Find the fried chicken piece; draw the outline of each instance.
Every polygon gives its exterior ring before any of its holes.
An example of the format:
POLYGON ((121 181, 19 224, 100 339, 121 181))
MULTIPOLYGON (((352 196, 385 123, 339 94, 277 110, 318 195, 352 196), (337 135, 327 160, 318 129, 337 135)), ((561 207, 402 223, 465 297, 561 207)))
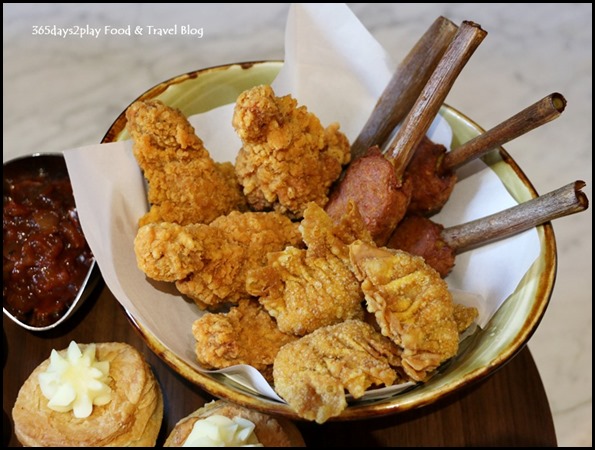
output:
POLYGON ((214 307, 225 302, 236 302, 247 296, 245 284, 248 271, 263 266, 266 262, 267 253, 283 250, 287 245, 300 245, 301 239, 297 224, 292 223, 288 218, 275 212, 263 213, 252 212, 240 213, 236 211, 217 219, 209 225, 201 224, 194 224, 183 226, 168 222, 148 224, 140 228, 135 239, 134 245, 138 266, 149 277, 155 280, 175 282, 179 291, 194 300, 200 308, 214 307))
POLYGON ((348 139, 339 130, 339 124, 333 123, 325 129, 315 115, 308 112, 305 106, 297 107, 297 101, 290 96, 276 97, 271 86, 261 85, 243 92, 237 99, 233 118, 233 125, 243 144, 236 158, 235 166, 237 176, 249 203, 252 208, 259 211, 273 209, 294 218, 300 218, 308 202, 313 201, 322 207, 327 203, 330 186, 341 175, 342 167, 350 161, 350 149, 348 139))
POLYGON ((457 325, 458 332, 462 333, 469 328, 478 316, 478 312, 477 308, 473 307, 468 307, 464 305, 455 303, 454 306, 454 314, 453 312, 454 319, 457 325))
POLYGON ((335 223, 325 210, 315 203, 309 203, 304 211, 304 218, 300 224, 300 231, 307 246, 309 255, 318 256, 326 256, 329 252, 339 258, 345 263, 350 264, 348 245, 357 240, 372 243, 372 238, 355 203, 351 200, 347 206, 345 214, 335 223))
POLYGON ((374 313, 383 335, 387 336, 403 349, 402 362, 405 371, 414 381, 423 381, 442 363, 457 354, 459 342, 459 331, 454 316, 455 307, 446 283, 434 269, 427 265, 421 257, 414 256, 402 251, 377 248, 361 242, 356 242, 351 245, 351 259, 357 270, 356 274, 362 285, 368 311, 374 313))
POLYGON ((338 258, 329 253, 326 257, 307 256, 307 250, 290 247, 281 252, 270 253, 268 266, 250 271, 246 279, 246 289, 248 294, 259 297, 260 302, 271 316, 275 317, 280 331, 300 336, 310 333, 321 327, 338 323, 348 319, 363 319, 363 308, 361 304, 363 297, 359 284, 352 271, 338 258))
POLYGON ((297 339, 296 337, 283 333, 278 329, 274 320, 255 300, 241 299, 236 307, 232 307, 228 313, 207 313, 193 323, 192 330, 196 343, 195 350, 198 362, 208 369, 217 369, 239 364, 247 364, 252 366, 263 373, 265 377, 270 376, 275 357, 282 346, 297 339))
POLYGON ((126 110, 127 128, 133 140, 133 153, 148 183, 148 200, 151 206, 150 211, 139 220, 139 226, 155 222, 173 222, 183 225, 194 223, 209 223, 217 217, 233 210, 246 210, 246 203, 236 178, 232 173, 232 163, 215 163, 185 116, 178 110, 167 106, 158 100, 136 101, 126 110))
POLYGON ((389 386, 401 380, 397 369, 400 365, 400 349, 391 341, 374 330, 370 324, 356 320, 349 320, 338 324, 318 329, 312 333, 282 347, 277 354, 273 367, 274 386, 278 394, 287 401, 300 417, 322 423, 332 417, 338 416, 347 406, 345 390, 355 398, 360 398, 370 386, 389 386))
POLYGON ((164 222, 160 223, 150 223, 139 228, 134 243, 134 247, 138 266, 149 278, 160 281, 175 282, 179 291, 193 299, 200 308, 219 305, 229 299, 239 298, 243 294, 242 283, 237 281, 241 274, 246 260, 245 247, 234 241, 222 230, 203 224, 195 224, 183 226, 175 223, 164 222))
POLYGON ((298 223, 293 222, 284 215, 274 212, 251 212, 243 213, 235 211, 225 216, 221 216, 211 222, 210 226, 220 229, 233 236, 234 241, 238 242, 247 247, 251 257, 259 265, 266 263, 266 254, 260 250, 264 249, 276 249, 268 251, 283 250, 287 245, 302 246, 302 239, 298 223))
POLYGON ((334 324, 347 319, 363 319, 363 310, 361 303, 363 296, 358 282, 350 268, 348 244, 357 238, 372 240, 359 215, 356 207, 352 204, 347 215, 336 225, 321 207, 314 202, 310 202, 305 209, 300 228, 307 250, 288 248, 283 252, 270 254, 267 267, 248 273, 246 288, 249 294, 260 297, 260 302, 277 321, 279 327, 282 331, 302 336, 321 327, 334 324))

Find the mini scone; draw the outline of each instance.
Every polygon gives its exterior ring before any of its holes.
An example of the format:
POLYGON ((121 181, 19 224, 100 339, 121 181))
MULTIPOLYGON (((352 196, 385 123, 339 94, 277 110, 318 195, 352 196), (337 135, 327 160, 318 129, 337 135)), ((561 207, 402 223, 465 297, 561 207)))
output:
POLYGON ((114 446, 154 446, 161 426, 163 415, 163 399, 161 389, 144 357, 133 347, 124 343, 77 344, 72 341, 68 348, 60 351, 52 351, 52 355, 35 369, 21 387, 12 412, 16 436, 23 446, 57 446, 61 447, 114 446))
POLYGON ((297 427, 287 419, 276 417, 246 408, 239 405, 222 400, 217 400, 209 403, 179 421, 172 430, 165 443, 164 447, 180 447, 184 446, 197 447, 228 446, 299 447, 305 447, 304 441, 297 427))

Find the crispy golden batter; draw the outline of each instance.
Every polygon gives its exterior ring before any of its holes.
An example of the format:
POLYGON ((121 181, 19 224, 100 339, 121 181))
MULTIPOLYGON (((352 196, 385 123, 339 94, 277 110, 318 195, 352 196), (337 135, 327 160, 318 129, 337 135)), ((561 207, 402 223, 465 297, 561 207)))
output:
POLYGON ((348 245, 357 240, 372 243, 372 238, 354 202, 349 202, 345 214, 335 223, 331 218, 321 207, 314 203, 309 203, 304 211, 304 218, 300 225, 300 231, 307 246, 309 255, 322 257, 328 254, 329 252, 338 257, 345 263, 350 264, 348 245))
POLYGON ((232 307, 228 313, 221 313, 217 314, 207 313, 193 323, 192 331, 196 341, 195 351, 197 356, 198 362, 206 368, 223 368, 238 364, 247 364, 265 373, 272 365, 275 357, 280 348, 287 343, 294 341, 296 337, 280 332, 273 318, 254 300, 242 299, 236 307, 232 307))
POLYGON ((468 307, 460 304, 454 303, 454 319, 457 325, 457 328, 460 334, 461 333, 469 328, 478 316, 478 312, 477 308, 473 307, 468 307))
POLYGON ((148 198, 151 208, 149 212, 139 220, 139 225, 155 222, 175 222, 183 225, 194 223, 209 223, 217 217, 238 209, 245 209, 245 201, 236 178, 232 175, 230 163, 220 164, 214 162, 184 115, 178 110, 167 106, 157 100, 137 101, 127 109, 126 116, 128 130, 134 141, 133 152, 148 182, 149 189, 148 198))
POLYGON ((177 289, 191 298, 202 308, 213 306, 238 298, 244 293, 243 284, 239 279, 247 258, 244 247, 231 239, 224 231, 202 224, 184 226, 173 223, 150 223, 139 228, 134 244, 138 266, 148 277, 160 281, 176 282, 177 289))
POLYGON ((233 237, 233 240, 247 247, 250 253, 248 257, 255 260, 255 264, 264 264, 266 260, 266 254, 262 249, 273 249, 277 250, 284 249, 286 245, 302 246, 302 238, 299 229, 299 224, 293 222, 281 214, 274 212, 254 212, 242 213, 235 211, 225 216, 221 216, 212 222, 210 226, 224 231, 233 237))
POLYGON ((322 423, 332 417, 338 416, 347 406, 345 391, 349 392, 355 398, 360 398, 369 387, 384 385, 389 386, 400 380, 397 372, 394 368, 400 365, 400 349, 391 341, 377 332, 367 323, 356 320, 349 320, 338 324, 318 329, 312 333, 282 347, 275 359, 273 370, 275 389, 302 418, 322 423))
POLYGON ((237 99, 233 119, 233 125, 242 141, 243 145, 236 158, 236 173, 249 203, 256 210, 272 209, 300 219, 308 202, 313 201, 323 207, 328 200, 327 195, 331 185, 340 175, 342 167, 350 161, 350 150, 347 138, 339 130, 338 124, 332 124, 325 130, 316 116, 308 112, 305 106, 297 107, 297 101, 290 96, 276 97, 271 87, 262 85, 245 91, 237 99))
MULTIPOLYGON (((96 344, 97 360, 110 362, 109 374, 112 397, 110 402, 102 406, 94 406, 90 416, 82 419, 75 418, 71 412, 64 413, 55 411, 49 408, 47 398, 42 394, 38 379, 39 373, 45 371, 50 362, 49 358, 38 366, 21 387, 12 412, 15 425, 15 433, 20 442, 25 446, 57 447, 140 446, 154 446, 160 429, 163 415, 163 400, 161 390, 149 366, 139 352, 128 344, 113 342, 96 344)), ((87 344, 79 344, 83 352, 87 344)), ((64 357, 67 350, 61 350, 60 352, 64 357)))
POLYGON ((246 289, 250 295, 257 296, 269 314, 276 318, 279 329, 284 332, 302 336, 324 326, 335 324, 347 319, 363 319, 362 294, 357 280, 354 275, 340 259, 329 253, 326 257, 309 257, 306 250, 289 247, 284 251, 269 254, 269 262, 266 267, 249 272, 246 281, 246 289))
POLYGON ((363 319, 363 310, 361 303, 363 296, 358 282, 350 268, 348 244, 357 238, 371 239, 354 205, 338 224, 334 223, 321 207, 311 201, 305 209, 300 228, 307 250, 288 248, 282 252, 270 254, 268 266, 249 273, 247 279, 247 290, 249 294, 260 297, 260 302, 277 321, 280 329, 285 332, 302 336, 321 327, 334 324, 347 319, 363 319))
MULTIPOLYGON (((243 252, 240 244, 232 245, 224 232, 204 224, 196 224, 184 226, 174 223, 163 222, 147 224, 139 228, 134 243, 138 266, 149 278, 160 281, 174 282, 185 278, 196 271, 203 271, 208 262, 219 259, 224 256, 228 262, 230 276, 235 276, 237 269, 233 270, 233 266, 239 266, 243 261, 243 252), (224 254, 206 257, 220 250, 224 254)), ((223 274, 219 274, 218 278, 223 278, 223 274)))
POLYGON ((156 280, 174 282, 180 292, 187 295, 202 308, 213 307, 225 302, 235 302, 246 296, 245 282, 248 271, 263 266, 268 252, 280 251, 288 245, 300 245, 301 241, 297 224, 293 224, 288 218, 277 213, 233 212, 227 216, 219 218, 209 225, 197 224, 183 226, 173 223, 147 224, 139 229, 134 244, 138 267, 149 277, 156 280))
POLYGON ((361 242, 356 242, 351 245, 351 256, 366 299, 367 309, 374 313, 383 335, 387 336, 403 348, 402 363, 405 371, 414 381, 424 381, 441 363, 455 355, 458 350, 459 336, 457 324, 454 318, 454 304, 446 283, 437 272, 425 263, 422 258, 414 256, 402 251, 377 248, 361 242))

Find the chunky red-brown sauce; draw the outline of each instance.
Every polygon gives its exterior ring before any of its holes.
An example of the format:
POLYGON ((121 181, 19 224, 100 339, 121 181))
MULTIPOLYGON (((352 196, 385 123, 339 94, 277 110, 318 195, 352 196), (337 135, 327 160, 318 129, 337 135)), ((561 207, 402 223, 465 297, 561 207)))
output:
POLYGON ((28 325, 39 327, 51 325, 61 317, 72 304, 90 269, 93 257, 83 235, 75 206, 71 184, 65 171, 55 174, 40 168, 33 168, 27 171, 19 170, 12 174, 4 172, 3 204, 3 305, 14 316, 28 325))

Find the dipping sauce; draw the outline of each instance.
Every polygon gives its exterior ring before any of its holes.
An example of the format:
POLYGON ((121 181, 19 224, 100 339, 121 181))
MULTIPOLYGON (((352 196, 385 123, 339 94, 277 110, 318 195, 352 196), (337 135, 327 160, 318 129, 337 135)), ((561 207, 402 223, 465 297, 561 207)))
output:
POLYGON ((74 202, 74 198, 64 159, 61 155, 41 155, 14 161, 4 166, 3 181, 3 306, 17 319, 30 326, 39 327, 48 326, 60 319, 72 304, 88 274, 94 258, 82 232, 74 202))

